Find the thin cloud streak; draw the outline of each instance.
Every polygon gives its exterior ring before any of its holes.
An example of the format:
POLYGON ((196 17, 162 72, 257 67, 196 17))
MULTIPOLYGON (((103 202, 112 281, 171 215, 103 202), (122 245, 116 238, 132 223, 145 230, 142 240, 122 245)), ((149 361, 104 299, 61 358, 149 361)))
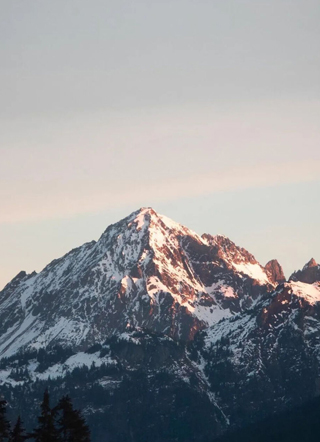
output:
POLYGON ((211 174, 187 176, 183 178, 151 181, 140 180, 130 187, 120 181, 94 180, 47 182, 37 183, 17 182, 9 191, 5 191, 5 186, 0 184, 0 196, 2 203, 2 210, 0 214, 0 224, 21 223, 64 218, 132 205, 140 206, 147 205, 152 205, 159 202, 173 201, 179 198, 192 197, 223 192, 253 188, 260 188, 286 184, 319 181, 320 161, 309 160, 301 162, 290 162, 274 164, 263 164, 255 166, 235 168, 226 170, 215 171, 211 174))

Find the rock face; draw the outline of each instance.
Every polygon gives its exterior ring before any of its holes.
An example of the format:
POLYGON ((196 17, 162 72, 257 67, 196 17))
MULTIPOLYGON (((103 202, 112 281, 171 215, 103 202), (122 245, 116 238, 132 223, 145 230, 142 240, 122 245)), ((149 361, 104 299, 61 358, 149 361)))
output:
POLYGON ((290 279, 307 283, 311 284, 315 282, 320 280, 320 265, 313 259, 315 258, 311 258, 311 259, 303 268, 303 269, 293 273, 290 278, 290 279))
POLYGON ((266 270, 270 275, 271 280, 275 283, 280 284, 285 282, 286 280, 282 267, 276 259, 273 259, 268 262, 265 267, 266 270))
POLYGON ((319 267, 313 259, 286 284, 281 265, 274 259, 264 267, 248 252, 223 236, 199 235, 148 208, 143 208, 107 228, 98 241, 85 244, 51 263, 38 274, 19 273, 0 293, 0 392, 10 401, 11 409, 21 414, 29 429, 34 424, 38 411, 35 406, 44 389, 49 386, 53 401, 63 394, 70 393, 77 407, 83 408, 92 430, 93 442, 123 442, 129 440, 163 442, 205 442, 226 431, 258 420, 267 415, 301 403, 320 393, 320 282, 319 267))

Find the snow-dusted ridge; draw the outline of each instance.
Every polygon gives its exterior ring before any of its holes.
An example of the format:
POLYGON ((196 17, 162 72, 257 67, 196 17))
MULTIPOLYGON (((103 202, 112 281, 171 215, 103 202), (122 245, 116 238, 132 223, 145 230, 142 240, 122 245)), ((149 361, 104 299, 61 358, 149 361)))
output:
POLYGON ((289 288, 294 295, 305 300, 306 301, 311 305, 315 305, 316 303, 320 302, 320 282, 319 282, 312 284, 304 283, 299 281, 293 282, 293 281, 288 284, 284 285, 289 288))

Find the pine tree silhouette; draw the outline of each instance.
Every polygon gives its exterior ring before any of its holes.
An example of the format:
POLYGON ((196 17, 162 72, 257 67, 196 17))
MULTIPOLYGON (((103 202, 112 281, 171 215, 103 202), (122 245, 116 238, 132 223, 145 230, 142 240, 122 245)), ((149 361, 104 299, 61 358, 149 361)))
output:
POLYGON ((89 428, 86 423, 84 418, 79 410, 74 410, 72 402, 69 396, 63 396, 60 400, 56 408, 58 415, 57 423, 58 423, 60 438, 61 442, 90 442, 90 433, 89 428))
POLYGON ((4 400, 0 400, 0 442, 4 442, 9 436, 10 429, 10 425, 6 418, 6 408, 7 402, 4 400))
POLYGON ((59 435, 57 430, 55 426, 55 420, 54 411, 50 407, 50 399, 49 394, 47 388, 44 394, 43 401, 41 405, 41 414, 38 418, 38 426, 31 435, 34 438, 35 442, 60 442, 59 435))
POLYGON ((24 442, 28 438, 23 427, 22 422, 20 417, 19 415, 16 423, 11 433, 9 440, 9 442, 24 442))

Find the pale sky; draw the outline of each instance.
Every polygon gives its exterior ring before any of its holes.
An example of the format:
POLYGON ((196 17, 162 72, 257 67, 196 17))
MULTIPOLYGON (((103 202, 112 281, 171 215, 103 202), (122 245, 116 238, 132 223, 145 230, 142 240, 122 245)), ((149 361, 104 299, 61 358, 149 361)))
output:
POLYGON ((294 269, 301 268, 312 256, 320 263, 320 81, 320 4, 318 0, 218 1, 173 0, 160 2, 117 0, 50 0, 2 0, 0 23, 0 289, 22 269, 40 271, 47 263, 86 241, 97 239, 107 226, 142 206, 149 206, 200 233, 223 233, 254 254, 263 265, 271 258, 278 258, 288 276, 294 269))

